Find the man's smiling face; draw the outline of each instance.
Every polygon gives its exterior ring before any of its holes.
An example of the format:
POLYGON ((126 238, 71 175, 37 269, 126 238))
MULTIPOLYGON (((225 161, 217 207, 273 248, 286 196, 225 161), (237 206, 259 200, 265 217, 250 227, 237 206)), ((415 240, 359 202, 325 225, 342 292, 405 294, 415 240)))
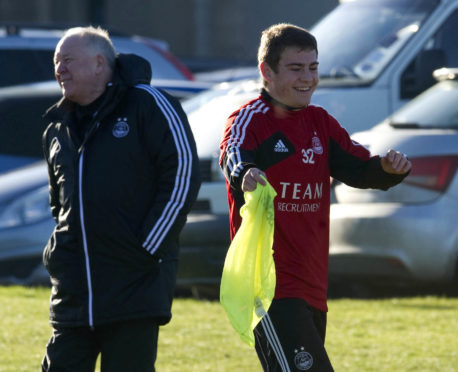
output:
POLYGON ((282 53, 277 68, 277 72, 273 71, 265 62, 261 65, 261 70, 264 78, 267 83, 266 88, 270 95, 276 100, 285 105, 295 108, 303 108, 310 104, 311 97, 319 82, 317 54, 316 50, 305 50, 295 47, 287 47, 282 53))
POLYGON ((99 68, 98 58, 96 53, 86 46, 85 41, 77 35, 73 35, 61 40, 57 45, 54 58, 55 77, 61 87, 63 95, 68 99, 81 105, 85 105, 93 101, 99 92, 95 92, 100 78, 97 73, 99 68))

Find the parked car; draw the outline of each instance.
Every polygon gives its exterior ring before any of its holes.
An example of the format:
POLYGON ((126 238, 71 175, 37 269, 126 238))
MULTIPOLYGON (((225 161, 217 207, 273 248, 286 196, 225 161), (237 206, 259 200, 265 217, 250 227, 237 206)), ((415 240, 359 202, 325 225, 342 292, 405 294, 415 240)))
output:
MULTIPOLYGON (((5 24, 0 26, 0 115, 1 119, 0 124, 0 173, 31 163, 42 157, 41 138, 45 125, 40 119, 45 110, 61 98, 61 91, 54 78, 53 63, 53 55, 56 44, 63 35, 64 28, 43 27, 31 25, 5 24)), ((138 54, 149 61, 153 72, 151 84, 181 99, 205 90, 213 85, 208 82, 195 81, 191 72, 174 56, 170 52, 164 41, 136 36, 129 36, 112 33, 112 39, 117 52, 138 54)))
MULTIPOLYGON (((56 81, 50 81, 17 85, 10 87, 0 87, 0 129, 1 133, 0 140, 0 173, 20 167, 34 162, 42 157, 41 137, 46 125, 42 118, 45 111, 62 97, 61 90, 56 81)), ((179 80, 152 79, 151 84, 179 98, 187 97, 207 89, 211 85, 195 81, 179 80)))
MULTIPOLYGON (((49 82, 4 88, 0 88, 0 115, 2 119, 0 126, 2 134, 0 138, 0 168, 5 171, 0 176, 0 283, 42 283, 48 281, 48 276, 41 263, 42 252, 54 226, 54 222, 50 214, 46 167, 42 159, 41 137, 45 124, 39 117, 45 109, 61 97, 60 87, 54 82, 49 82)), ((214 214, 207 207, 209 201, 199 198, 181 235, 180 266, 178 276, 179 288, 190 288, 199 292, 212 290, 218 286, 227 249, 229 245, 229 231, 227 213, 214 214)), ((200 138, 210 133, 201 131, 196 134, 198 148, 206 145, 200 138)), ((228 209, 224 194, 219 206, 223 212, 228 209)), ((201 165, 202 169, 206 169, 207 162, 204 158, 201 165)), ((205 149, 200 149, 199 154, 205 154, 205 149)))
POLYGON ((235 66, 227 68, 213 70, 201 72, 198 72, 194 74, 196 80, 208 82, 211 82, 215 84, 225 82, 231 82, 239 80, 258 79, 260 75, 258 68, 255 64, 250 66, 235 66))
POLYGON ((41 261, 43 249, 53 229, 55 224, 50 213, 48 184, 46 167, 43 160, 38 166, 28 167, 17 171, 0 175, 0 284, 44 284, 49 283, 49 277, 41 261))
POLYGON ((458 0, 344 0, 310 30, 318 40, 320 84, 311 101, 326 108, 351 133, 369 129, 435 83, 432 74, 433 70, 447 66, 458 66, 458 44, 455 39, 458 28, 458 0))
MULTIPOLYGON (((370 128, 404 105, 435 82, 432 76, 433 69, 446 65, 458 66, 458 45, 455 34, 458 29, 458 0, 356 0, 342 2, 311 29, 318 42, 320 83, 312 97, 312 104, 322 106, 340 122, 350 134, 370 128)), ((217 163, 219 151, 219 142, 227 116, 243 103, 258 96, 260 87, 259 74, 255 68, 234 69, 254 79, 223 82, 209 90, 183 101, 192 127, 197 136, 199 156, 206 176, 199 195, 212 213, 227 213, 225 185, 217 163)), ((199 78, 216 81, 231 78, 231 70, 227 69, 207 74, 198 74, 199 78)))
MULTIPOLYGON (((49 194, 47 172, 45 161, 40 161, 31 165, 0 175, 0 284, 49 284, 49 277, 42 263, 42 255, 43 249, 55 225, 49 206, 49 194)), ((201 291, 207 291, 212 287, 217 287, 220 280, 222 267, 229 242, 228 224, 227 219, 223 217, 194 211, 190 214, 180 237, 180 261, 178 275, 178 288, 183 289, 189 289, 201 291)))
POLYGON ((48 84, 29 84, 11 87, 0 87, 0 132, 0 174, 13 169, 35 162, 43 157, 43 153, 41 140, 46 124, 42 119, 45 110, 61 98, 62 94, 57 82, 54 81, 48 84))
POLYGON ((353 138, 370 149, 372 153, 384 153, 391 147, 407 154, 412 163, 412 170, 404 182, 386 192, 366 189, 354 189, 341 184, 335 186, 336 202, 331 206, 330 247, 330 272, 332 276, 364 278, 366 282, 425 282, 429 283, 458 281, 458 174, 458 69, 443 69, 435 72, 438 83, 413 100, 373 129, 355 134, 353 138))
MULTIPOLYGON (((39 119, 45 109, 61 97, 61 91, 56 82, 47 82, 4 88, 0 88, 0 129, 2 133, 0 137, 0 283, 15 283, 19 284, 40 283, 47 283, 49 278, 41 262, 42 251, 55 225, 50 213, 46 166, 42 160, 41 138, 45 123, 39 119)), ((206 292, 215 288, 219 282, 226 251, 229 245, 229 232, 227 215, 217 215, 209 213, 206 201, 198 200, 181 235, 180 266, 178 276, 178 287, 200 292, 206 292)))
MULTIPOLYGON (((350 133, 369 129, 435 83, 431 73, 436 69, 447 66, 458 66, 458 45, 456 38, 458 27, 458 0, 341 0, 339 5, 310 29, 318 42, 320 83, 312 98, 312 103, 325 107, 350 133)), ((197 79, 218 82, 243 78, 259 78, 259 74, 255 66, 249 67, 235 67, 235 68, 196 74, 197 79)))
POLYGON ((201 210, 214 215, 224 215, 228 219, 228 206, 224 176, 221 171, 218 163, 219 159, 219 142, 222 136, 224 125, 229 115, 244 103, 258 96, 260 91, 260 81, 248 79, 235 82, 228 82, 217 84, 213 88, 198 94, 182 102, 183 108, 187 115, 195 138, 201 167, 202 183, 198 198, 198 205, 201 210))
MULTIPOLYGON (((64 28, 42 27, 35 25, 3 24, 0 28, 0 87, 50 80, 54 80, 53 61, 54 51, 58 41, 63 36, 64 28)), ((154 79, 181 80, 193 80, 193 75, 182 62, 169 51, 167 45, 164 41, 138 36, 128 36, 113 32, 111 36, 116 51, 120 53, 132 53, 140 55, 150 62, 154 79)))

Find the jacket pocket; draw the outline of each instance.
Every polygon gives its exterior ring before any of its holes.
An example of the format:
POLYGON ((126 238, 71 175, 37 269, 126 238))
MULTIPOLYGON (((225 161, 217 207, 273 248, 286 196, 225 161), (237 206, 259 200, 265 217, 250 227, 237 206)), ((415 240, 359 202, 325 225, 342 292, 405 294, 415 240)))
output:
POLYGON ((54 251, 56 246, 55 241, 55 231, 53 231, 43 251, 42 260, 45 267, 49 274, 51 275, 49 265, 50 267, 51 255, 53 251, 54 251))
POLYGON ((81 267, 81 255, 78 249, 78 243, 71 235, 70 237, 67 233, 59 232, 57 227, 53 232, 43 252, 43 263, 51 277, 58 277, 63 274, 72 267, 81 267))

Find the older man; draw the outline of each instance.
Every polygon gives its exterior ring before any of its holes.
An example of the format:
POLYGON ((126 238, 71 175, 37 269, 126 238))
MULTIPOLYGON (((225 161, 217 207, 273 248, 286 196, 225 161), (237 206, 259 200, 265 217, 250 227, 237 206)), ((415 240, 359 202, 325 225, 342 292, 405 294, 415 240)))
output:
POLYGON ((177 269, 178 249, 178 236, 199 189, 200 182, 195 144, 186 116, 178 102, 164 93, 150 86, 151 69, 147 61, 135 55, 116 55, 107 31, 89 27, 69 29, 57 45, 54 56, 55 76, 62 90, 63 98, 47 111, 46 118, 50 123, 43 136, 44 155, 48 165, 51 209, 56 226, 44 251, 44 262, 51 278, 50 320, 54 331, 48 345, 42 365, 43 371, 93 371, 99 353, 103 371, 154 371, 159 326, 169 321, 177 269))

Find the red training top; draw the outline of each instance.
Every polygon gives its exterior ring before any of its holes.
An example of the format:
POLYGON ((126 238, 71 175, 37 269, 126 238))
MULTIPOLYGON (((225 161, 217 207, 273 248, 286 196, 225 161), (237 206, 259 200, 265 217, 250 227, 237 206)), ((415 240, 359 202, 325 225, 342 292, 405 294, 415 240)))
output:
POLYGON ((398 176, 389 175, 382 171, 379 157, 372 157, 366 148, 351 140, 348 134, 331 115, 322 108, 311 105, 301 110, 291 110, 274 103, 264 90, 261 96, 243 106, 228 118, 220 148, 221 152, 220 164, 226 177, 229 206, 231 238, 235 234, 241 222, 239 211, 244 202, 241 181, 246 171, 253 166, 265 171, 268 180, 277 193, 274 203, 275 215, 275 224, 273 248, 277 279, 275 298, 300 298, 319 310, 327 311, 326 297, 328 282, 330 183, 331 176, 352 186, 364 188, 371 187, 386 189, 403 179, 398 176))

